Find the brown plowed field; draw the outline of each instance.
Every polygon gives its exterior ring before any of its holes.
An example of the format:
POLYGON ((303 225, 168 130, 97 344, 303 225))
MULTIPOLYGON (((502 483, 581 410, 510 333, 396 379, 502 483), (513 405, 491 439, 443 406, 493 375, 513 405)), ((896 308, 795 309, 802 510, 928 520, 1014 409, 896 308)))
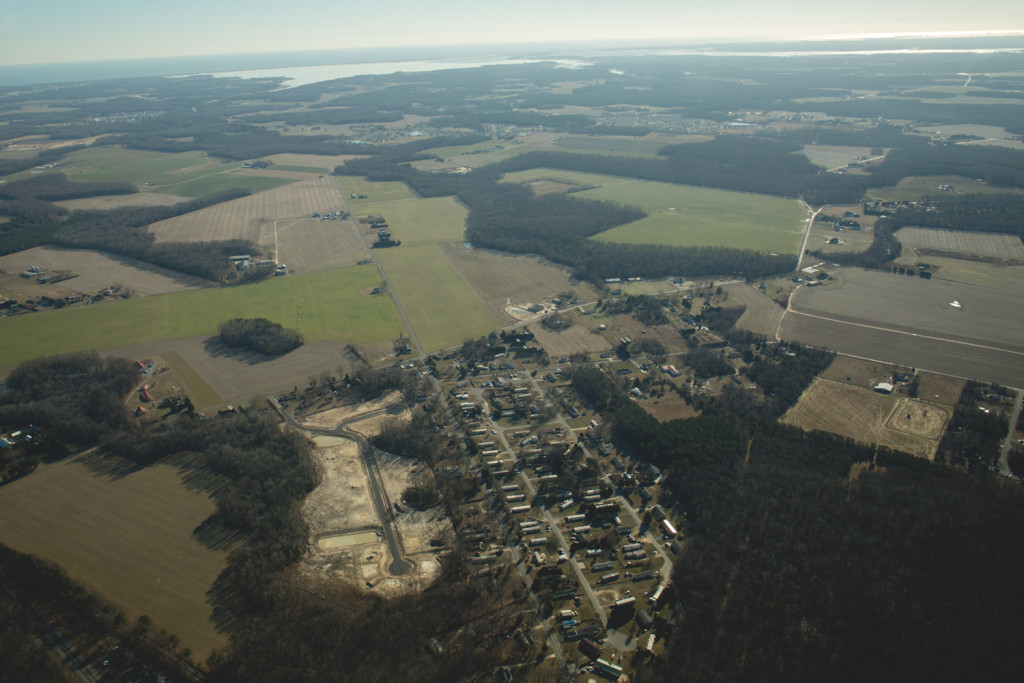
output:
POLYGON ((344 206, 343 197, 335 179, 329 175, 321 178, 312 178, 210 207, 202 210, 156 223, 149 227, 158 242, 184 242, 240 239, 257 241, 261 237, 260 224, 285 219, 309 218, 314 213, 341 210, 344 206))
POLYGON ((930 459, 934 454, 943 431, 953 412, 949 407, 917 400, 882 394, 866 389, 819 378, 805 391, 800 400, 783 418, 783 422, 809 430, 821 430, 839 434, 864 442, 892 448, 930 459))
POLYGON ((261 244, 274 248, 274 234, 276 230, 277 263, 286 264, 289 270, 303 272, 352 265, 363 259, 369 258, 369 252, 354 223, 349 220, 327 220, 305 218, 293 220, 283 220, 261 225, 260 236, 261 244))
MULTIPOLYGON (((113 285, 119 285, 141 295, 151 295, 207 287, 214 284, 206 280, 132 259, 89 250, 75 250, 49 246, 42 246, 0 257, 0 270, 13 274, 21 273, 31 266, 35 266, 52 270, 70 270, 79 276, 56 284, 62 289, 90 294, 113 285)), ((24 284, 26 296, 39 296, 44 292, 34 290, 35 281, 19 278, 24 284)))

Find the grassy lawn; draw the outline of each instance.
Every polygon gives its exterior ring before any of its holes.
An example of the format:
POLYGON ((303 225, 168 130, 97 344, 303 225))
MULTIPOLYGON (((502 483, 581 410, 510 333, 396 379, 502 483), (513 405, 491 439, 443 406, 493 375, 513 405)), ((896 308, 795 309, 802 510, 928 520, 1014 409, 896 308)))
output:
POLYGON ((400 247, 377 250, 377 257, 388 276, 394 293, 399 299, 424 350, 436 350, 482 336, 500 326, 467 283, 436 244, 423 244, 408 247, 404 242, 400 247))
POLYGON ((179 184, 161 186, 151 191, 178 196, 189 197, 200 197, 234 188, 243 188, 255 193, 279 187, 297 181, 287 178, 239 175, 228 172, 211 174, 179 184))
POLYGON ((224 399, 175 351, 168 351, 163 354, 163 359, 181 379, 187 389, 187 393, 197 410, 221 404, 224 399))
POLYGON ((20 551, 60 564, 72 578, 121 605, 131 623, 142 614, 151 615, 156 630, 163 628, 177 635, 201 662, 214 649, 223 648, 228 639, 216 630, 206 593, 226 564, 228 550, 211 550, 192 537, 192 530, 216 510, 210 496, 183 481, 185 474, 203 476, 205 470, 188 468, 186 462, 162 463, 134 471, 111 472, 124 462, 85 454, 46 466, 30 475, 0 488, 0 541, 20 551))
POLYGON ((737 247, 767 252, 796 252, 801 244, 807 212, 803 204, 797 200, 712 189, 591 174, 540 169, 533 169, 506 175, 503 181, 523 183, 539 179, 548 179, 578 185, 591 185, 595 188, 575 193, 571 197, 608 201, 640 207, 649 214, 648 218, 601 233, 593 239, 610 242, 661 244, 673 246, 718 246, 737 247))
POLYGON ((394 238, 402 242, 402 247, 445 241, 463 241, 467 210, 452 197, 419 199, 415 201, 396 201, 374 206, 374 213, 382 215, 387 221, 394 238))
POLYGON ((406 199, 415 199, 419 197, 403 182, 372 182, 363 177, 351 176, 337 176, 338 181, 343 193, 348 197, 352 195, 366 195, 367 199, 349 199, 355 213, 362 213, 365 206, 367 211, 374 212, 367 205, 390 201, 406 199))
POLYGON ((353 343, 363 343, 396 338, 405 328, 389 298, 365 296, 360 292, 380 285, 379 273, 373 266, 362 266, 272 279, 249 285, 196 290, 0 319, 0 356, 7 367, 38 356, 91 348, 104 350, 141 342, 215 333, 219 322, 236 317, 264 317, 302 332, 307 342, 337 339, 353 343))

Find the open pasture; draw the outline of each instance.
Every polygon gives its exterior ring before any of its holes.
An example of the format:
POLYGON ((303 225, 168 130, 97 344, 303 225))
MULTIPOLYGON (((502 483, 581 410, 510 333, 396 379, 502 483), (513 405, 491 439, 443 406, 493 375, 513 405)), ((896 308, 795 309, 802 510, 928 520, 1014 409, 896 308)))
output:
POLYGON ((382 202, 419 198, 404 182, 397 181, 391 182, 379 182, 369 181, 365 177, 351 176, 338 176, 330 178, 332 182, 336 182, 346 199, 351 204, 353 214, 375 213, 377 208, 372 205, 382 202), (359 195, 365 195, 366 199, 359 199, 359 195), (357 198, 352 198, 353 193, 357 198))
POLYGON ((654 157, 662 147, 669 145, 703 142, 713 139, 713 136, 697 135, 667 135, 654 133, 641 137, 586 135, 576 135, 568 134, 559 136, 552 142, 555 146, 566 151, 606 155, 639 156, 654 157))
POLYGON ((548 149, 552 149, 552 144, 559 134, 551 133, 533 133, 533 134, 511 140, 489 140, 471 145, 432 148, 429 152, 433 158, 415 161, 410 165, 420 170, 429 171, 464 166, 477 168, 527 152, 548 149))
MULTIPOLYGON (((401 247, 376 250, 376 256, 389 279, 393 292, 398 298, 424 350, 430 351, 461 343, 466 340, 476 338, 497 328, 499 324, 461 274, 451 263, 436 243, 408 247, 403 243, 401 247)), ((396 333, 401 331, 401 326, 395 326, 396 333)))
POLYGON ((186 198, 152 192, 142 192, 133 194, 101 196, 59 201, 53 203, 73 211, 82 210, 108 210, 121 207, 138 207, 167 206, 188 200, 186 198))
POLYGON ((263 317, 301 332, 308 343, 331 340, 357 344, 398 338, 404 331, 404 326, 390 298, 365 296, 362 292, 380 285, 378 270, 372 266, 356 266, 349 268, 320 271, 308 274, 274 278, 253 284, 230 287, 210 288, 0 319, 0 358, 7 367, 38 356, 87 349, 107 350, 148 342, 216 333, 219 322, 238 317, 263 317))
POLYGON ((859 324, 1016 351, 1024 351, 1024 318, 1006 313, 1021 310, 1024 301, 1019 294, 937 279, 928 280, 885 272, 845 269, 833 273, 835 280, 833 284, 813 288, 801 287, 792 299, 792 309, 800 312, 859 324), (959 308, 949 305, 954 299, 963 305, 959 308))
POLYGON ((247 169, 235 169, 230 171, 207 175, 196 179, 177 184, 163 186, 154 190, 162 193, 185 197, 197 198, 220 192, 238 188, 245 189, 255 194, 283 186, 302 178, 306 174, 293 174, 289 177, 278 177, 272 174, 258 174, 252 173, 247 169))
POLYGON ((453 197, 422 198, 414 201, 400 200, 377 204, 372 211, 376 215, 382 215, 386 220, 394 239, 401 241, 401 248, 444 241, 462 242, 464 238, 465 222, 468 210, 453 197))
POLYGON ((953 412, 949 407, 892 395, 884 395, 868 389, 817 378, 804 393, 799 401, 783 418, 783 422, 809 430, 821 430, 835 433, 861 441, 900 450, 925 458, 933 457, 944 429, 953 412))
POLYGON ((273 248, 273 244, 265 241, 273 236, 262 234, 260 224, 285 219, 310 218, 314 212, 338 211, 344 206, 343 198, 333 177, 312 178, 275 189, 222 203, 191 213, 155 223, 149 227, 158 242, 199 242, 234 239, 259 241, 265 246, 273 248))
MULTIPOLYGON (((53 270, 70 270, 78 276, 61 282, 57 286, 66 290, 92 294, 114 285, 118 285, 140 295, 151 295, 182 291, 209 286, 213 284, 207 280, 125 257, 89 250, 74 250, 51 246, 41 246, 0 257, 0 270, 14 274, 22 272, 32 266, 53 270)), ((23 280, 25 293, 30 296, 39 296, 43 294, 33 280, 23 280)))
POLYGON ((895 234, 902 244, 917 250, 928 249, 946 253, 995 259, 1008 259, 1024 261, 1024 242, 1016 235, 956 231, 913 227, 903 227, 895 234))
POLYGON ((358 155, 323 155, 283 153, 263 157, 264 160, 272 162, 275 166, 296 167, 314 168, 327 173, 331 172, 336 167, 342 165, 349 159, 362 158, 358 155))
POLYGON ((197 462, 184 459, 169 461, 138 469, 126 462, 94 454, 83 454, 45 467, 0 489, 0 540, 15 549, 57 563, 73 578, 122 607, 130 623, 143 614, 151 615, 157 630, 162 628, 178 636, 200 662, 214 649, 224 648, 228 639, 216 629, 207 593, 226 564, 229 549, 213 549, 196 539, 192 531, 216 511, 212 498, 196 482, 216 483, 213 475, 197 462))
POLYGON ((819 145, 804 145, 803 149, 797 153, 805 156, 814 164, 828 170, 833 170, 844 167, 851 163, 880 156, 871 153, 870 147, 819 145))
POLYGON ((93 181, 121 181, 131 183, 141 188, 159 188, 178 184, 237 167, 236 162, 226 162, 210 157, 199 151, 172 153, 130 149, 114 145, 95 145, 72 153, 61 163, 53 168, 52 172, 65 173, 70 180, 93 181))
POLYGON ((515 304, 538 303, 558 294, 569 293, 583 302, 597 300, 598 292, 588 283, 572 282, 569 269, 551 263, 539 257, 523 255, 511 255, 488 250, 466 248, 460 243, 449 242, 438 245, 454 266, 462 275, 495 317, 509 324, 514 320, 504 313, 504 307, 510 302, 515 304))
POLYGON ((911 176, 903 179, 895 186, 880 188, 869 188, 867 192, 867 198, 871 200, 876 199, 886 201, 919 201, 925 197, 942 195, 948 192, 940 189, 939 185, 947 185, 954 188, 953 193, 958 194, 985 193, 1020 193, 1024 191, 1012 188, 993 187, 980 180, 957 176, 911 176))
POLYGON ((808 210, 800 201, 759 195, 593 174, 536 169, 505 175, 504 182, 528 183, 540 179, 594 187, 571 195, 576 198, 601 200, 639 207, 649 214, 647 218, 603 232, 593 238, 601 241, 640 244, 660 244, 672 246, 729 246, 779 253, 796 252, 801 244, 808 210))

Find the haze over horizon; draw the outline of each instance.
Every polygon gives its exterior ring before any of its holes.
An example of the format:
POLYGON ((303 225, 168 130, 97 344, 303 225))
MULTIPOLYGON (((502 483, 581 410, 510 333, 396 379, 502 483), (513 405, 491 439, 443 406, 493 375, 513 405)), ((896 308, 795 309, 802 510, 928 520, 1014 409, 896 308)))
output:
POLYGON ((852 17, 848 5, 826 6, 806 0, 791 0, 780 7, 750 0, 735 0, 726 6, 694 6, 666 0, 644 0, 626 6, 601 0, 570 0, 554 3, 526 0, 503 8, 480 5, 469 0, 446 0, 428 6, 408 0, 386 0, 370 5, 345 6, 321 0, 303 3, 299 11, 268 0, 228 0, 215 4, 184 0, 172 7, 105 0, 75 4, 52 0, 13 0, 0 11, 0 67, 109 60, 370 48, 618 41, 702 42, 812 40, 824 38, 1024 33, 1024 8, 1009 0, 977 0, 967 11, 960 3, 908 0, 897 5, 879 0, 863 0, 852 17))

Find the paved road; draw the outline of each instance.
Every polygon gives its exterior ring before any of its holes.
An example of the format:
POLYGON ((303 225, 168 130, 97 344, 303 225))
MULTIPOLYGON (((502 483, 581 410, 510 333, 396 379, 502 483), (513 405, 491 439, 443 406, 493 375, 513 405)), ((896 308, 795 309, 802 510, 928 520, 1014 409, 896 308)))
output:
POLYGON ((270 403, 289 424, 296 429, 314 434, 343 437, 356 442, 360 449, 370 484, 371 495, 379 517, 384 535, 392 560, 388 570, 392 575, 399 576, 405 575, 416 567, 413 563, 403 558, 402 546, 393 528, 391 509, 380 483, 375 458, 375 448, 360 434, 348 428, 350 424, 386 413, 388 409, 384 408, 357 416, 342 422, 332 429, 311 428, 299 424, 291 414, 279 402, 275 397, 269 397, 270 403))
POLYGON ((1015 432, 1015 428, 1022 408, 1022 402, 1024 402, 1024 390, 1018 389, 1016 392, 1016 396, 1013 409, 1009 419, 1009 423, 1008 434, 1002 446, 999 461, 999 466, 1002 472, 1006 474, 1012 474, 1008 462, 1008 455, 1013 444, 1013 437, 1015 432))

